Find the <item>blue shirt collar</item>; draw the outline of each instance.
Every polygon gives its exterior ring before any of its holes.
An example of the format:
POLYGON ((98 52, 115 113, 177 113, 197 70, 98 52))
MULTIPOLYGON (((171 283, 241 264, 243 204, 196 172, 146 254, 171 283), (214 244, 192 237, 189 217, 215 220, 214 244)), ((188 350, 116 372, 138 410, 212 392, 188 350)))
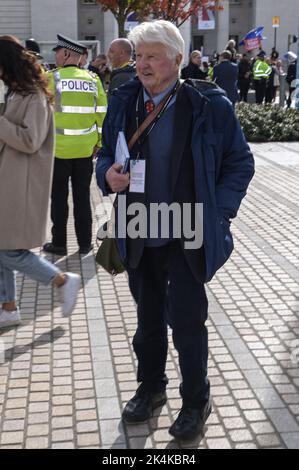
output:
POLYGON ((150 99, 154 102, 155 106, 158 106, 159 104, 163 99, 174 87, 177 82, 177 78, 170 86, 158 95, 152 98, 150 96, 147 92, 145 88, 143 88, 143 92, 144 104, 147 100, 151 100, 150 99))

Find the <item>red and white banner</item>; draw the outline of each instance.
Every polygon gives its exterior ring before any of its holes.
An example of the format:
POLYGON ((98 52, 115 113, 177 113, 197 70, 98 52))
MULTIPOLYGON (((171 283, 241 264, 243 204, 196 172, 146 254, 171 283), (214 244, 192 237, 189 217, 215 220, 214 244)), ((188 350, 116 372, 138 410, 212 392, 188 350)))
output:
POLYGON ((248 39, 244 39, 244 46, 246 51, 249 51, 260 48, 259 47, 261 42, 260 38, 256 37, 257 38, 248 39))

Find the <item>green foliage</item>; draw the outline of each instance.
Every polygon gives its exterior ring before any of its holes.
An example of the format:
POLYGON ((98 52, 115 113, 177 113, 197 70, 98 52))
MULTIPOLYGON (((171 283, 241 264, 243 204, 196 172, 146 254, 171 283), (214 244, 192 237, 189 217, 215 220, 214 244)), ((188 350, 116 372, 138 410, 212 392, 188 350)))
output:
POLYGON ((236 106, 236 112, 247 140, 251 142, 291 141, 299 141, 299 110, 291 108, 291 109, 282 108, 276 105, 259 105, 253 104, 241 103, 236 106))

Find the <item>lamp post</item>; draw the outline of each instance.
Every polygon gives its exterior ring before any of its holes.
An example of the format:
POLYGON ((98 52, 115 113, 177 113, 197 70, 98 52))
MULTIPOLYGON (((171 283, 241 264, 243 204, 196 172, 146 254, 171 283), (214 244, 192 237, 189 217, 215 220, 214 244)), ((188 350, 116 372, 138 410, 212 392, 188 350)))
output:
POLYGON ((272 26, 274 29, 274 48, 276 51, 277 35, 277 28, 279 28, 280 24, 280 17, 278 16, 273 16, 272 19, 272 26))

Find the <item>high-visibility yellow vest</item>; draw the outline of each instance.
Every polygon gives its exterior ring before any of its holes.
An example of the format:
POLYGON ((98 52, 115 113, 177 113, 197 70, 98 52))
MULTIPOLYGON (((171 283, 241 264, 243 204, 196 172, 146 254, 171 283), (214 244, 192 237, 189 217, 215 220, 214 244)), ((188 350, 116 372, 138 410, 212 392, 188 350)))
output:
POLYGON ((87 70, 79 68, 75 66, 68 66, 56 69, 48 74, 50 87, 55 97, 55 110, 56 144, 55 157, 63 159, 68 159, 90 157, 95 146, 101 147, 101 134, 103 121, 107 110, 107 99, 100 79, 94 74, 87 70))
POLYGON ((257 59, 254 64, 253 69, 253 76, 254 80, 259 80, 263 78, 267 78, 266 79, 270 76, 271 72, 272 71, 270 66, 264 61, 257 59))
POLYGON ((213 73, 214 67, 212 66, 211 65, 208 69, 208 76, 211 81, 213 80, 213 73))

